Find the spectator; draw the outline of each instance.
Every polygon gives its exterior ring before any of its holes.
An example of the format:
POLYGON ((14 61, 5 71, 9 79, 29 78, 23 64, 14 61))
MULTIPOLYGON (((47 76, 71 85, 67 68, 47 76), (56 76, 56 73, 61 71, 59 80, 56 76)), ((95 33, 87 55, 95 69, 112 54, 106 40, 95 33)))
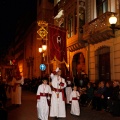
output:
POLYGON ((1 80, 0 82, 0 100, 2 103, 4 108, 5 106, 6 108, 7 95, 6 97, 5 85, 1 80))
POLYGON ((83 81, 83 86, 86 87, 87 87, 87 86, 89 82, 89 78, 88 78, 87 74, 84 74, 83 81))
POLYGON ((87 91, 86 89, 87 99, 87 104, 91 104, 89 103, 92 102, 94 90, 92 86, 92 83, 90 81, 87 85, 87 91))
POLYGON ((112 115, 116 116, 120 116, 120 98, 119 97, 120 93, 120 89, 119 86, 120 88, 119 83, 117 80, 114 80, 113 83, 113 89, 112 93, 109 104, 110 111, 112 114, 112 115))
POLYGON ((100 83, 99 81, 98 87, 95 93, 94 92, 93 102, 92 100, 93 105, 92 103, 93 107, 93 109, 95 109, 99 111, 101 111, 103 107, 103 100, 104 102, 103 93, 105 92, 105 88, 104 83, 102 80, 100 83))
POLYGON ((2 102, 0 102, 0 120, 8 120, 8 115, 7 111, 3 106, 2 102))
POLYGON ((105 92, 103 93, 104 103, 104 108, 107 112, 109 110, 108 105, 109 101, 111 97, 113 88, 111 83, 113 82, 108 81, 110 82, 108 82, 105 84, 106 88, 105 92))

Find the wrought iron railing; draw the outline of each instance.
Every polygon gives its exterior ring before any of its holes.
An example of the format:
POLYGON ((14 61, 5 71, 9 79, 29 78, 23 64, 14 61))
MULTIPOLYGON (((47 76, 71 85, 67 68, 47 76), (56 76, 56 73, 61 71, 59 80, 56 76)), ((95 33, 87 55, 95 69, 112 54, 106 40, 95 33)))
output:
POLYGON ((103 14, 97 18, 88 23, 86 23, 83 27, 83 39, 87 39, 85 38, 88 37, 91 33, 91 35, 97 33, 104 31, 107 29, 111 29, 108 27, 110 26, 109 21, 109 17, 114 13, 110 12, 107 12, 103 14))

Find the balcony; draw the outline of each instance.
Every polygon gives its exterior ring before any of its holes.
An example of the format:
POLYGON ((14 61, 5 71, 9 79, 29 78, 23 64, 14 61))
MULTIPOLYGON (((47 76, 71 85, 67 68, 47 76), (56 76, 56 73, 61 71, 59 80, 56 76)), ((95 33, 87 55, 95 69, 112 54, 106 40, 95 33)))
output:
POLYGON ((87 41, 88 43, 93 44, 103 41, 104 41, 111 38, 112 37, 114 37, 114 33, 113 35, 112 30, 110 27, 109 21, 109 17, 114 13, 111 12, 107 12, 103 14, 97 18, 88 23, 86 23, 83 27, 83 40, 87 41))

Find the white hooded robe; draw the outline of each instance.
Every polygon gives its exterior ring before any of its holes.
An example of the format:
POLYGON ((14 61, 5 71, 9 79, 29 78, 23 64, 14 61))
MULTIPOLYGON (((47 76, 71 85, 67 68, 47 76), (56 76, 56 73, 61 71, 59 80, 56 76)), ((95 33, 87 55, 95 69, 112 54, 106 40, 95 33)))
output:
POLYGON ((57 75, 52 75, 54 74, 50 75, 53 77, 51 77, 52 81, 51 84, 53 88, 51 99, 51 104, 50 113, 50 117, 61 117, 65 118, 66 117, 65 102, 63 99, 63 95, 62 92, 57 92, 53 89, 56 88, 54 89, 58 89, 65 90, 63 89, 67 86, 66 85, 65 79, 64 79, 61 77, 57 75), (64 85, 61 87, 60 85, 61 81, 64 85), (57 93, 59 94, 59 98, 57 97, 57 93))
POLYGON ((71 114, 79 116, 80 114, 80 108, 78 100, 73 100, 73 98, 75 98, 79 99, 80 95, 78 91, 75 91, 73 90, 70 96, 71 106, 71 111, 70 112, 71 114))
MULTIPOLYGON (((50 96, 45 97, 47 96, 40 96, 38 100, 37 98, 37 110, 38 118, 42 120, 48 120, 49 108, 47 100, 48 98, 50 101, 50 96)), ((37 92, 37 96, 41 95, 40 94, 40 93, 44 94, 45 93, 51 94, 51 89, 49 85, 46 85, 42 84, 40 85, 39 86, 37 92)))

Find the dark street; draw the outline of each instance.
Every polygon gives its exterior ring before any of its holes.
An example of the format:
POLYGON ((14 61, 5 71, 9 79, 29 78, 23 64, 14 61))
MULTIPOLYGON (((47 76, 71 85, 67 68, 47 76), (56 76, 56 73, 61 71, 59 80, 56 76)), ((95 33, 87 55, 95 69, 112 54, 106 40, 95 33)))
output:
MULTIPOLYGON (((31 91, 26 91, 24 90, 22 94, 22 105, 19 107, 11 107, 8 102, 8 104, 9 108, 8 106, 8 120, 37 120, 36 102, 36 97, 35 93, 29 92, 31 91)), ((93 110, 92 111, 90 107, 81 107, 81 115, 79 117, 71 115, 70 112, 70 106, 67 106, 67 115, 66 119, 60 119, 60 118, 57 120, 80 120, 78 119, 83 120, 120 120, 120 117, 113 117, 110 113, 103 111, 99 111, 93 110)), ((49 120, 54 120, 54 118, 49 118, 49 120)))

